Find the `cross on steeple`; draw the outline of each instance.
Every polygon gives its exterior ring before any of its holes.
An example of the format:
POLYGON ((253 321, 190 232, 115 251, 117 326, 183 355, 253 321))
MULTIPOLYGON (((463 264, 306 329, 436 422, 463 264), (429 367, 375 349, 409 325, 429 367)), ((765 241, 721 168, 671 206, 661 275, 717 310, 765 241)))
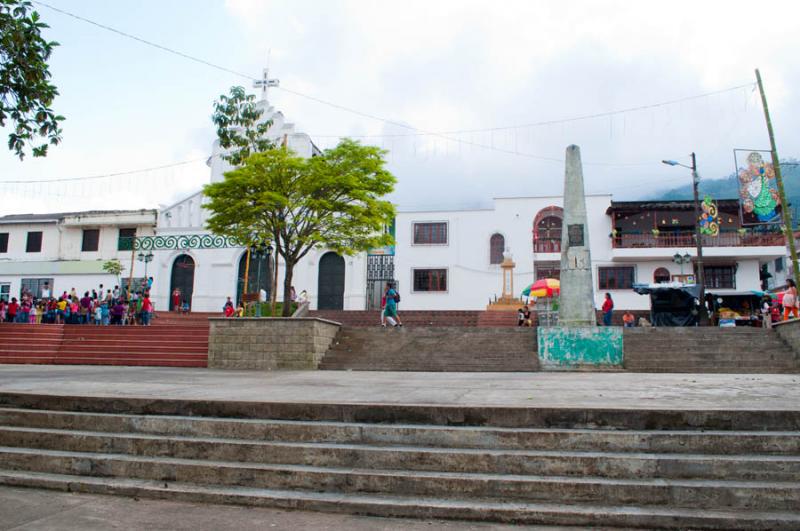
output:
POLYGON ((279 86, 279 79, 269 79, 269 69, 265 68, 263 71, 263 75, 261 80, 256 80, 253 84, 254 88, 262 88, 262 100, 267 101, 267 93, 269 87, 275 87, 279 86))

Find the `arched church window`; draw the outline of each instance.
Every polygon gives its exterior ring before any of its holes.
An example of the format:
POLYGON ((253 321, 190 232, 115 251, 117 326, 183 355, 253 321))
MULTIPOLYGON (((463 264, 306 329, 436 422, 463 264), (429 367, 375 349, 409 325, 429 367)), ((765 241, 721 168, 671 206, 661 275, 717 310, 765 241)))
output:
POLYGON ((541 253, 561 252, 561 244, 563 217, 563 211, 560 207, 552 206, 544 209, 538 213, 534 221, 534 252, 541 253))
POLYGON ((654 271, 654 283, 666 283, 670 282, 671 278, 670 272, 666 268, 660 267, 654 271))
POLYGON ((504 236, 498 233, 496 233, 491 236, 490 241, 490 264, 498 264, 502 263, 503 259, 503 254, 505 246, 504 236))

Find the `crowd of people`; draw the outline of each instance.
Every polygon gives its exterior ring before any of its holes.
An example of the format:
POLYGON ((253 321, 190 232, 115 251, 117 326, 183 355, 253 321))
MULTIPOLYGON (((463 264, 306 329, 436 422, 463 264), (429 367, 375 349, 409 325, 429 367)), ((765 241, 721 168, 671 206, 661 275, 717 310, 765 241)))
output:
POLYGON ((150 277, 142 282, 142 289, 128 293, 123 291, 116 285, 113 289, 105 288, 102 283, 96 288, 84 291, 82 297, 74 287, 69 292, 65 291, 57 297, 53 294, 48 283, 44 284, 38 297, 29 290, 23 289, 20 299, 13 297, 10 301, 0 300, 0 322, 38 324, 42 323, 59 324, 130 325, 150 325, 155 308, 149 294, 154 279, 150 277))

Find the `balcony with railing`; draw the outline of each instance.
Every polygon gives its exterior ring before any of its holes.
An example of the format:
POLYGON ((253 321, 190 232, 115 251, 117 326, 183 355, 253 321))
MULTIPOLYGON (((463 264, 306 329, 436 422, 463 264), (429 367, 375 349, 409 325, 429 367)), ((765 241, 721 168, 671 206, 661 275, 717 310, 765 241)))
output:
MULTIPOLYGON (((660 248, 690 248, 695 247, 695 235, 693 231, 661 231, 655 234, 651 231, 650 233, 630 233, 618 232, 611 235, 613 249, 660 248)), ((784 234, 776 232, 733 231, 735 232, 722 232, 717 236, 702 235, 702 247, 758 247, 785 246, 784 234)))
POLYGON ((539 239, 534 241, 534 253, 561 253, 561 239, 539 239))

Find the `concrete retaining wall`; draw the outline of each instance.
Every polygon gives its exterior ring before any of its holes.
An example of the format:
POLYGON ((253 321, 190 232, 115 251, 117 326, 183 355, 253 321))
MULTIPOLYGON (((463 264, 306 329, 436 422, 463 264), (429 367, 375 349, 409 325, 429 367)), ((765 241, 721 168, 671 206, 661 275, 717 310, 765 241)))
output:
POLYGON ((781 339, 790 346, 797 360, 800 361, 800 320, 790 320, 773 324, 773 327, 781 339))
POLYGON ((208 368, 266 370, 316 370, 320 362, 340 328, 338 323, 317 318, 210 318, 208 368))

